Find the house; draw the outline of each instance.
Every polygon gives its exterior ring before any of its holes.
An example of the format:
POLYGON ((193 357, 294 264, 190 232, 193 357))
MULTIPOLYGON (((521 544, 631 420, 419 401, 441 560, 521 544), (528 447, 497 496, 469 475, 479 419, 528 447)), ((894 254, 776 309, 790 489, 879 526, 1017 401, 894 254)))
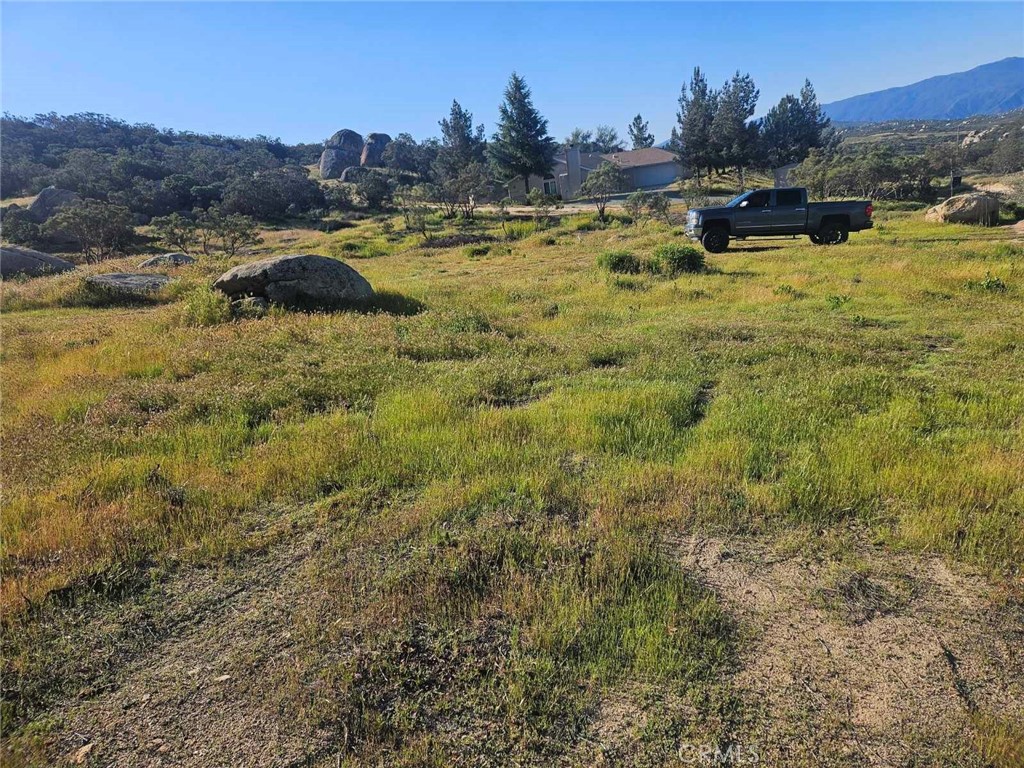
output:
MULTIPOLYGON (((628 191, 639 189, 662 187, 683 177, 683 169, 672 152, 656 147, 605 154, 599 153, 582 152, 573 147, 558 151, 551 170, 546 176, 530 175, 530 189, 542 189, 546 194, 559 196, 564 200, 571 200, 579 196, 579 190, 587 175, 605 162, 611 162, 619 166, 629 180, 628 191)), ((511 181, 507 186, 510 197, 515 200, 523 200, 525 196, 523 180, 519 178, 511 181)))

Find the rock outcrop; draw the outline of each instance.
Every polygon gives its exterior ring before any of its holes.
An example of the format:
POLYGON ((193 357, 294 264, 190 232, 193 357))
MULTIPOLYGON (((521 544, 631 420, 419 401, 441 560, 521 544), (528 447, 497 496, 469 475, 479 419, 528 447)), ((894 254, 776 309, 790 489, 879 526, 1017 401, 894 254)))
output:
POLYGON ((390 136, 384 133, 372 133, 367 136, 361 152, 360 165, 364 167, 379 167, 383 164, 382 157, 385 148, 392 140, 390 136))
POLYGON ((332 179, 339 178, 343 170, 349 166, 358 165, 362 155, 364 142, 362 136, 354 131, 343 129, 337 132, 324 142, 324 148, 320 160, 320 174, 322 179, 332 179))
POLYGON ((983 193, 969 193, 951 197, 928 210, 925 215, 925 220, 933 222, 952 223, 981 224, 989 226, 994 226, 998 224, 999 209, 999 200, 995 196, 983 193))
POLYGON ((34 277, 65 272, 75 269, 75 265, 52 255, 26 248, 11 246, 0 247, 0 277, 7 279, 20 275, 34 277))
POLYGON ((82 198, 76 193, 51 186, 43 189, 28 207, 29 214, 38 223, 44 222, 54 215, 63 207, 80 203, 82 198))
POLYGON ((220 276, 214 283, 214 288, 220 290, 233 300, 249 297, 263 298, 270 302, 297 309, 327 309, 340 308, 373 296, 373 288, 359 273, 341 261, 319 255, 299 255, 278 256, 237 266, 220 276))
POLYGON ((195 263, 196 259, 184 253, 176 252, 157 255, 149 258, 139 264, 139 268, 148 268, 160 266, 180 266, 195 263))

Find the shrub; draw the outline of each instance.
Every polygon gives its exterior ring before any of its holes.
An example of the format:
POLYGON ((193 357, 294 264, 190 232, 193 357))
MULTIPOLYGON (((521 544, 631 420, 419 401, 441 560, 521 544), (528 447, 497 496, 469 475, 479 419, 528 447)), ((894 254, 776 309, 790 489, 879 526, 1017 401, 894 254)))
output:
POLYGON ((634 255, 626 251, 611 251, 600 254, 597 259, 597 264, 601 268, 614 273, 634 274, 639 272, 641 268, 641 263, 634 255))
POLYGON ((692 246, 667 243, 655 248, 653 257, 658 263, 661 271, 665 274, 672 276, 682 273, 693 273, 702 271, 705 267, 704 252, 692 246))
POLYGON ((12 205, 3 212, 2 229, 4 238, 13 243, 33 247, 42 247, 46 242, 39 225, 33 219, 27 209, 12 205))
POLYGON ((486 256, 490 251, 490 246, 482 245, 472 245, 474 246, 469 246, 464 249, 464 254, 469 258, 476 258, 486 256))
POLYGON ((358 195, 364 202, 367 208, 371 210, 380 210, 392 204, 394 191, 388 179, 383 174, 371 172, 362 176, 356 184, 356 191, 358 195))
POLYGON ((235 178, 226 186, 221 207, 226 214, 240 214, 259 219, 279 219, 286 216, 292 216, 326 205, 324 195, 319 185, 307 176, 304 170, 291 167, 286 167, 235 178))
POLYGON ((43 225, 41 230, 47 235, 72 239, 77 242, 87 261, 93 263, 119 253, 126 253, 134 241, 131 213, 128 208, 109 204, 96 200, 88 199, 77 205, 65 207, 43 225))
POLYGON ((195 327, 203 327, 217 325, 230 320, 232 316, 231 302, 226 295, 207 286, 202 286, 195 289, 186 295, 182 307, 181 320, 184 325, 195 327))

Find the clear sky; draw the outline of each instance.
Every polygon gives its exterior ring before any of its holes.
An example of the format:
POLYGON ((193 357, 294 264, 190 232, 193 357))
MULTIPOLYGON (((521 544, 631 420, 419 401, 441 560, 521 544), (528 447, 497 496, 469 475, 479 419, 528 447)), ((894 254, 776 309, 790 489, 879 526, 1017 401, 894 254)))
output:
POLYGON ((504 85, 513 69, 525 77, 554 137, 561 139, 575 126, 614 125, 622 136, 633 114, 643 113, 659 142, 669 136, 680 85, 699 64, 716 87, 736 69, 751 73, 761 90, 759 113, 810 77, 823 102, 962 70, 1024 52, 1024 3, 774 3, 539 3, 255 3, 2 3, 2 108, 14 114, 91 111, 170 128, 247 136, 264 133, 291 142, 319 142, 340 128, 431 136, 455 97, 492 133, 504 85))

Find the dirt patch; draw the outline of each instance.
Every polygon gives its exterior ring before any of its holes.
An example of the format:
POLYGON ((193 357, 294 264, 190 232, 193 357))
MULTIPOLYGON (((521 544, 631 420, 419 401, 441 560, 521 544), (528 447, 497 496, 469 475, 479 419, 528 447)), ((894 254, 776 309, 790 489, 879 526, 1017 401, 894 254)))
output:
POLYGON ((302 760, 330 743, 331 735, 311 733, 279 709, 275 685, 294 654, 294 612, 309 595, 311 582, 303 576, 319 541, 314 535, 303 534, 267 553, 248 558, 246 563, 214 569, 197 568, 167 582, 164 597, 174 630, 149 642, 133 659, 115 671, 112 681, 53 708, 56 728, 48 750, 52 761, 73 763, 87 746, 88 764, 110 766, 201 766, 285 764, 302 760))
POLYGON ((864 546, 855 553, 857 568, 852 578, 834 561, 802 555, 782 555, 764 543, 746 539, 719 539, 688 536, 672 542, 675 557, 718 593, 739 618, 745 635, 741 668, 733 682, 748 712, 736 741, 757 746, 764 765, 910 765, 922 760, 967 756, 945 764, 979 764, 971 756, 972 713, 979 711, 1018 721, 1024 714, 1024 632, 1020 604, 1005 600, 983 578, 953 570, 941 560, 888 552, 864 546))

